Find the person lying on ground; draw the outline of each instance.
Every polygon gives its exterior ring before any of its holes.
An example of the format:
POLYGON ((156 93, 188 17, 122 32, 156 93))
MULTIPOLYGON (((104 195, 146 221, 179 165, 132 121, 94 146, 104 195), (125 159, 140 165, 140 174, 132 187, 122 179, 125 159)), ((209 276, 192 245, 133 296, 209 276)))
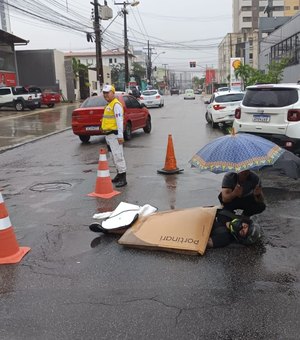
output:
POLYGON ((257 243, 261 237, 261 231, 259 226, 255 225, 253 221, 249 218, 245 217, 237 218, 230 218, 227 214, 222 216, 222 209, 221 212, 217 212, 217 213, 208 242, 207 247, 210 248, 215 248, 224 247, 234 242, 239 243, 245 245, 251 245, 257 243))
POLYGON ((246 170, 238 173, 230 172, 226 173, 223 179, 222 184, 222 188, 221 192, 218 197, 220 202, 226 210, 233 212, 238 209, 239 210, 243 210, 243 215, 247 216, 251 216, 260 213, 264 211, 266 207, 260 179, 255 173, 249 170, 246 170))

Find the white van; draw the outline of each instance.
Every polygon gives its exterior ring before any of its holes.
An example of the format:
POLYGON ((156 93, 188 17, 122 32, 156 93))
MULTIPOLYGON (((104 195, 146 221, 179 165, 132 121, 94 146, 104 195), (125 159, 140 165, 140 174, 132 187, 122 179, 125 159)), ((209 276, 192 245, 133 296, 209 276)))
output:
POLYGON ((246 93, 240 106, 235 112, 235 118, 233 123, 233 127, 236 132, 244 132, 259 135, 274 142, 280 146, 300 155, 300 85, 294 84, 262 84, 247 87, 246 93))

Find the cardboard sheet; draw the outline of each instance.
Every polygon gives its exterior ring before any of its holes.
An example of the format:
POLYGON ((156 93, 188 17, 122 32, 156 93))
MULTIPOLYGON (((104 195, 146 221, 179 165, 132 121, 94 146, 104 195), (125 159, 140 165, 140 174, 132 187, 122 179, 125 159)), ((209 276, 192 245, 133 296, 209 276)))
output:
POLYGON ((178 252, 186 252, 192 254, 204 254, 213 223, 215 218, 217 207, 196 207, 182 210, 172 210, 163 212, 155 213, 149 216, 139 218, 125 233, 118 242, 123 245, 127 246, 136 247, 158 249, 178 252))

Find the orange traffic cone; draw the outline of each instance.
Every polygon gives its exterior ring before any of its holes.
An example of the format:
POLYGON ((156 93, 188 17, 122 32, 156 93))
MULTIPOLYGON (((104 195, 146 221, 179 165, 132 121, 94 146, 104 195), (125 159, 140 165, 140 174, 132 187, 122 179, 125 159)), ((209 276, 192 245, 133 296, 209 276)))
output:
POLYGON ((112 182, 110 176, 107 158, 106 156, 106 152, 104 149, 100 149, 99 161, 98 165, 97 178, 96 182, 95 191, 89 194, 88 195, 88 196, 104 198, 110 198, 120 193, 119 191, 114 191, 113 188, 112 182))
POLYGON ((16 239, 12 225, 1 193, 0 194, 0 264, 8 264, 17 263, 21 261, 21 260, 27 253, 31 249, 28 247, 19 247, 18 243, 16 239))
POLYGON ((183 169, 179 169, 177 166, 176 161, 173 144, 172 137, 171 133, 170 135, 169 133, 168 137, 167 154, 166 152, 165 166, 161 170, 157 170, 158 173, 165 174, 175 174, 184 171, 183 169))

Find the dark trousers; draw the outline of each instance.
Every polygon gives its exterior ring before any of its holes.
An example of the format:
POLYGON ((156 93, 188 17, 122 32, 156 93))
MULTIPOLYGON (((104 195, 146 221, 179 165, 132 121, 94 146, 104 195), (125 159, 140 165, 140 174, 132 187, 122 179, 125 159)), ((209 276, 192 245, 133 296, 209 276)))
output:
POLYGON ((252 194, 248 196, 234 199, 232 201, 228 203, 224 203, 222 202, 224 209, 228 210, 232 212, 237 209, 242 209, 243 211, 243 215, 248 216, 250 216, 261 213, 265 210, 266 206, 264 202, 257 202, 252 194))

